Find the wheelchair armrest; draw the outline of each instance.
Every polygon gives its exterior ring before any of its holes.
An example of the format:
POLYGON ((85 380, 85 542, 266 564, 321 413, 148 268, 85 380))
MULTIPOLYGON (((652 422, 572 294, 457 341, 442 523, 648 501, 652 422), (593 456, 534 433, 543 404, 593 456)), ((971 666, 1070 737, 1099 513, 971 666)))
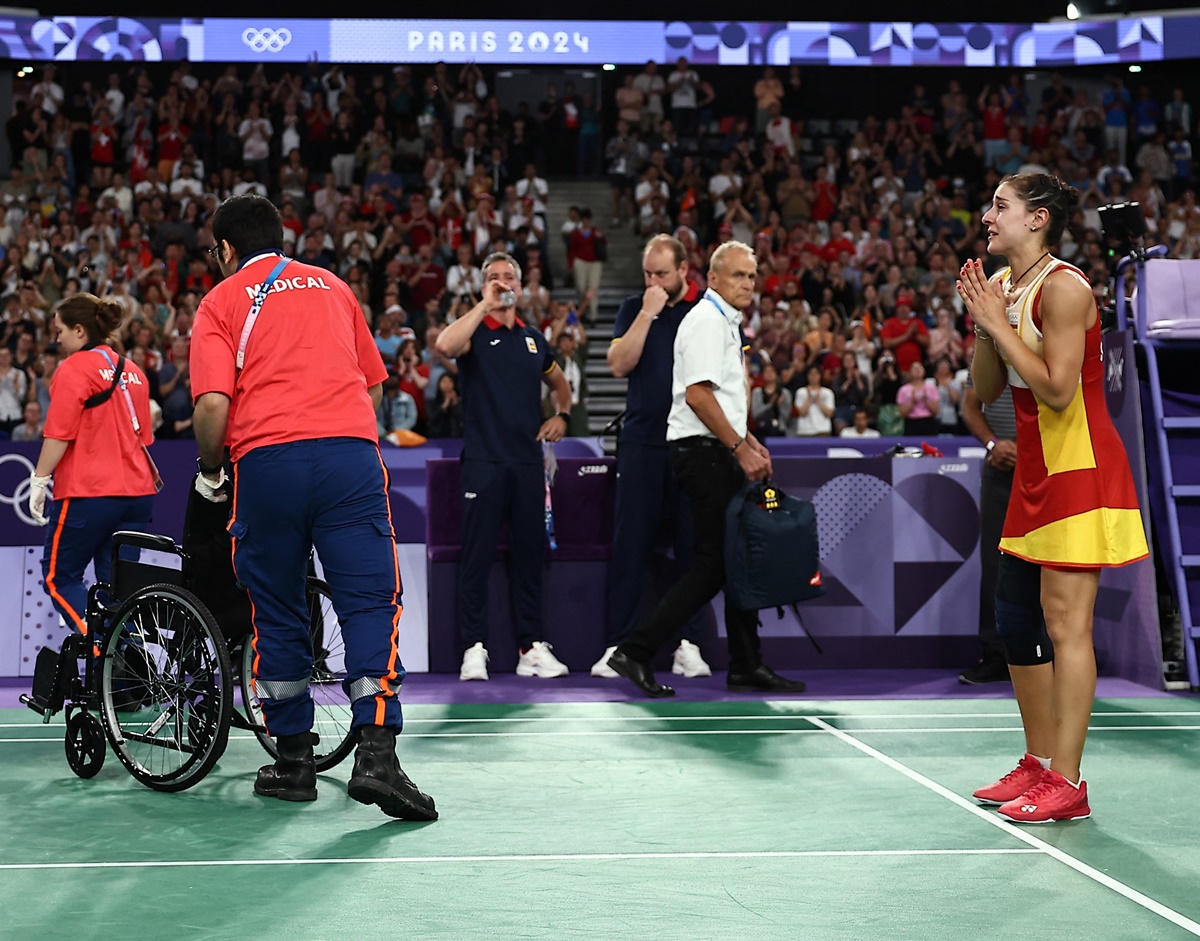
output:
POLYGON ((114 550, 122 546, 132 546, 144 549, 167 552, 177 555, 181 555, 182 551, 176 544, 172 538, 168 536, 132 531, 121 531, 113 534, 114 550))

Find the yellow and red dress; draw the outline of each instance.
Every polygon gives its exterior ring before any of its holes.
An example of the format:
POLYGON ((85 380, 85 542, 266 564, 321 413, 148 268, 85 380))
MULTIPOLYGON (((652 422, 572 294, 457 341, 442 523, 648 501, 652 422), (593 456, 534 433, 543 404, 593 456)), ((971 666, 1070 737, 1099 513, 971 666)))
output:
MULTIPOLYGON (((1012 494, 999 547, 1001 551, 1031 562, 1065 568, 1117 567, 1143 559, 1149 552, 1127 455, 1107 410, 1103 385, 1104 373, 1099 316, 1086 333, 1084 357, 1078 387, 1069 407, 1058 413, 1039 399, 1005 359, 1017 420, 1017 458, 1012 494)), ((1053 271, 1066 271, 1088 285, 1086 277, 1076 268, 1054 257, 1028 286, 1010 297, 1008 308, 1009 324, 1032 352, 1044 355, 1039 304, 1045 280, 1053 271)), ((1005 287, 1012 276, 1011 269, 998 273, 1005 287)))

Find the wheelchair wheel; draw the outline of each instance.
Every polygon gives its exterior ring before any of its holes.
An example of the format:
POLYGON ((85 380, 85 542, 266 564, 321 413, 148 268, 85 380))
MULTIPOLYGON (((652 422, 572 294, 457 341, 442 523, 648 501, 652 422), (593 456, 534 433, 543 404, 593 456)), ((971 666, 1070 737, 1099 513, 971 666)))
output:
POLYGON ((139 589, 122 603, 107 631, 100 672, 100 707, 104 728, 118 758, 141 784, 159 791, 182 791, 204 778, 225 750, 233 706, 232 671, 225 643, 211 614, 195 596, 179 586, 163 583, 139 589))
POLYGON ((68 764, 73 772, 80 778, 89 779, 95 776, 102 768, 106 755, 107 747, 103 728, 100 721, 94 714, 84 711, 75 711, 68 716, 66 722, 65 749, 68 764))
MULTIPOLYGON (((355 742, 351 732, 352 713, 349 699, 341 683, 346 677, 344 645, 340 625, 333 609, 328 585, 321 579, 309 577, 306 588, 314 661, 310 690, 314 703, 314 730, 321 740, 313 747, 317 772, 329 770, 344 760, 354 748, 355 742)), ((243 645, 241 680, 243 701, 257 738, 272 758, 278 756, 275 741, 264 729, 262 706, 254 690, 252 668, 254 653, 249 637, 243 645)))

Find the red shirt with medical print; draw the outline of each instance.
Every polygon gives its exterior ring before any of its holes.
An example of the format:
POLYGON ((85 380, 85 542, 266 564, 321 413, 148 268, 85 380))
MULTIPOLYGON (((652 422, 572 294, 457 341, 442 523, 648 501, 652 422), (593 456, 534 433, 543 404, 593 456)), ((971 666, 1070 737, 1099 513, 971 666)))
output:
POLYGON ((118 356, 107 344, 69 355, 55 371, 50 388, 51 399, 44 429, 44 438, 70 442, 66 452, 54 471, 54 499, 153 495, 156 490, 143 444, 153 444, 149 406, 149 385, 144 373, 129 359, 124 362, 122 376, 133 403, 141 432, 135 432, 126 397, 118 386, 108 400, 90 409, 83 409, 85 399, 110 389, 118 356))
POLYGON ((227 439, 235 462, 255 448, 303 440, 343 437, 377 440, 376 420, 368 389, 386 379, 386 369, 357 300, 345 282, 324 269, 292 260, 278 276, 264 302, 246 347, 242 371, 236 370, 236 358, 242 331, 257 292, 281 258, 273 252, 253 257, 205 296, 197 311, 189 354, 193 398, 209 393, 222 393, 232 400, 227 439))

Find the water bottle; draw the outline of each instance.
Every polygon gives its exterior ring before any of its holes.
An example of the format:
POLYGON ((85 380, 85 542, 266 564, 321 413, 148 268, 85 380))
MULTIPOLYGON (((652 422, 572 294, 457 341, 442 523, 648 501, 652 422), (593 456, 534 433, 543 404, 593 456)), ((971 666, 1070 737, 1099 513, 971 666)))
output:
POLYGON ((502 308, 508 308, 515 305, 517 298, 516 293, 511 290, 504 290, 500 295, 500 300, 502 308))

